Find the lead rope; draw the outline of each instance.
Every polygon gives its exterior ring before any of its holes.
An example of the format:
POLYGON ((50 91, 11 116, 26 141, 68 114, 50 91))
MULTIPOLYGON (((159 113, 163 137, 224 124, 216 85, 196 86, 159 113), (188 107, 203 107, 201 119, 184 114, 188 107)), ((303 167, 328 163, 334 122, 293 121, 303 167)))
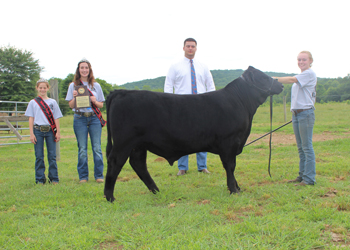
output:
POLYGON ((243 146, 245 147, 259 140, 272 133, 291 123, 292 121, 291 119, 290 121, 275 129, 270 132, 269 132, 258 138, 250 142, 243 146))
POLYGON ((270 99, 270 131, 269 148, 269 159, 268 168, 268 172, 271 178, 270 168, 271 158, 272 149, 271 145, 272 139, 272 124, 273 108, 273 98, 271 94, 270 99))

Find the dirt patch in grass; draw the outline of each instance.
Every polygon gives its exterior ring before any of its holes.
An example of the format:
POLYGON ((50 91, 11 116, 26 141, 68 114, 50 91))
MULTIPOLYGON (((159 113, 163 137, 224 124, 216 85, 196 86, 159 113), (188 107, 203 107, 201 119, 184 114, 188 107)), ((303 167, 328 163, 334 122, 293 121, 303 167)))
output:
POLYGON ((167 160, 165 158, 159 157, 155 159, 154 162, 164 162, 167 160))
MULTIPOLYGON (((339 139, 350 138, 350 132, 346 132, 341 134, 342 135, 334 133, 325 131, 321 134, 314 134, 313 137, 313 141, 325 141, 339 139)), ((294 134, 281 134, 277 133, 272 135, 272 143, 275 144, 291 145, 296 143, 294 134)), ((247 143, 248 143, 264 135, 262 134, 250 134, 249 139, 248 137, 247 143)), ((269 135, 267 135, 267 136, 252 144, 268 143, 269 141, 269 135)))
POLYGON ((326 246, 336 246, 340 248, 348 249, 350 245, 350 234, 348 230, 346 228, 342 227, 337 227, 329 225, 325 225, 325 229, 321 231, 321 235, 325 242, 327 242, 326 246))
POLYGON ((127 182, 133 179, 137 179, 140 178, 136 175, 131 175, 127 176, 121 177, 119 175, 116 181, 119 182, 127 182))
POLYGON ((331 198, 336 197, 336 196, 338 192, 337 190, 333 189, 329 191, 320 197, 327 198, 331 198))
POLYGON ((210 200, 201 200, 196 203, 199 205, 201 205, 210 204, 210 200))
POLYGON ((124 249, 124 246, 119 244, 116 242, 103 242, 105 243, 101 243, 98 247, 97 249, 109 249, 120 250, 124 249))

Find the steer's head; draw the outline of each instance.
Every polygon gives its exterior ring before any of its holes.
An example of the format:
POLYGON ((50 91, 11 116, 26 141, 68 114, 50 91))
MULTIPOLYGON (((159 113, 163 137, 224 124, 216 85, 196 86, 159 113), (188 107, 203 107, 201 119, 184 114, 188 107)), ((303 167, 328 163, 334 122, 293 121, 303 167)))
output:
POLYGON ((283 87, 282 83, 281 83, 257 69, 251 66, 249 66, 249 68, 242 73, 242 78, 250 85, 254 87, 258 90, 267 94, 268 95, 273 95, 281 93, 283 91, 283 87))

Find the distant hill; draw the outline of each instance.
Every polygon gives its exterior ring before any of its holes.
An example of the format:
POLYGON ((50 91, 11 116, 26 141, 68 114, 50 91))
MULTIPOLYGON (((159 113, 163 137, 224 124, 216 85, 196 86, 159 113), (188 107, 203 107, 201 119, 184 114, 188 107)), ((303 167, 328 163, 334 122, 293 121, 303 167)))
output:
MULTIPOLYGON (((119 86, 119 88, 132 89, 136 89, 157 90, 159 91, 163 90, 164 86, 165 76, 163 76, 156 78, 152 79, 148 79, 134 82, 127 83, 119 86)), ((238 69, 234 70, 211 70, 215 84, 217 89, 220 89, 224 87, 235 79, 241 76, 244 71, 245 70, 238 69)), ((272 72, 263 72, 270 76, 287 76, 294 75, 293 73, 289 74, 272 72)))
POLYGON ((147 79, 139 81, 132 82, 117 86, 119 87, 117 88, 123 88, 131 90, 134 89, 144 89, 144 86, 149 86, 150 88, 145 87, 149 90, 163 89, 164 86, 165 76, 162 76, 157 78, 151 79, 147 79))

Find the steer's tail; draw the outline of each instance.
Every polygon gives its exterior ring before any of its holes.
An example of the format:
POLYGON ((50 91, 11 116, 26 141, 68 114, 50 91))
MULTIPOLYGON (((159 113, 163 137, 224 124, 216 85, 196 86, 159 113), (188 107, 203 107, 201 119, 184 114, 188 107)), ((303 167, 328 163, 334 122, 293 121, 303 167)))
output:
POLYGON ((111 127, 110 120, 110 116, 109 118, 110 113, 110 109, 111 97, 111 93, 107 98, 106 102, 107 122, 107 138, 106 155, 108 161, 108 157, 111 151, 113 146, 112 143, 112 137, 111 130, 110 125, 111 127))

